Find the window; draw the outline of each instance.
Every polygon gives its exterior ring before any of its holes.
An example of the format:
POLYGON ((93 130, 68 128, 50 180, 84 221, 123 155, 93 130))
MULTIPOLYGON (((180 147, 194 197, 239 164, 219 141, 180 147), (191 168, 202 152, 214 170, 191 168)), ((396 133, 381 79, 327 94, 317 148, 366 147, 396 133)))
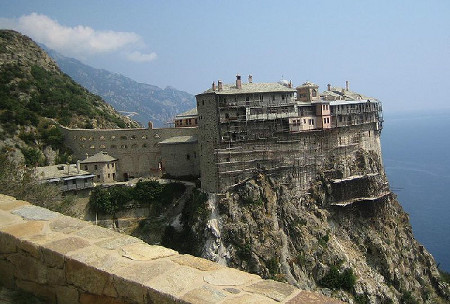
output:
POLYGON ((74 180, 76 179, 72 180, 72 184, 76 184, 76 180, 74 180))
POLYGON ((115 173, 112 173, 112 176, 114 180, 115 178, 115 173))
POLYGON ((314 90, 312 90, 312 97, 316 97, 317 96, 317 92, 314 88, 314 90))
POLYGON ((97 175, 97 179, 99 180, 100 179, 100 175, 97 175))
POLYGON ((111 165, 107 164, 107 168, 111 167, 109 166, 111 165))
POLYGON ((111 174, 109 172, 108 174, 108 178, 110 178, 111 174))
POLYGON ((275 101, 275 95, 272 95, 272 101, 275 101))
POLYGON ((249 101, 250 100, 249 96, 246 96, 246 101, 249 101))
POLYGON ((113 163, 111 165, 113 169, 115 166, 115 164, 113 163))
POLYGON ((186 154, 186 159, 189 160, 190 160, 190 154, 186 154))
POLYGON ((85 170, 88 170, 88 166, 86 164, 84 167, 85 170))
POLYGON ((94 170, 97 170, 98 166, 97 168, 97 165, 94 165, 94 170))
POLYGON ((196 126, 198 123, 198 119, 196 117, 195 122, 196 126))

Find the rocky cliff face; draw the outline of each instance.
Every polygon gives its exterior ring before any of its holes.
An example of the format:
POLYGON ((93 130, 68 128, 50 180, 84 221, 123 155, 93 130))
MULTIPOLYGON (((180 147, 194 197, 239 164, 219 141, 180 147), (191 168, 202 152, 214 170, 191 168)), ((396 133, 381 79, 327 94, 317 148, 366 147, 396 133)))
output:
POLYGON ((302 191, 295 182, 282 184, 276 176, 267 176, 261 173, 244 183, 236 186, 223 195, 216 198, 215 205, 219 212, 217 228, 207 224, 195 230, 206 240, 203 254, 215 260, 226 261, 228 265, 270 278, 288 282, 301 288, 318 290, 352 303, 446 303, 450 300, 448 284, 442 282, 433 257, 414 238, 408 217, 389 188, 379 153, 361 149, 352 154, 329 159, 324 165, 318 168, 316 177, 309 185, 307 191, 302 191))

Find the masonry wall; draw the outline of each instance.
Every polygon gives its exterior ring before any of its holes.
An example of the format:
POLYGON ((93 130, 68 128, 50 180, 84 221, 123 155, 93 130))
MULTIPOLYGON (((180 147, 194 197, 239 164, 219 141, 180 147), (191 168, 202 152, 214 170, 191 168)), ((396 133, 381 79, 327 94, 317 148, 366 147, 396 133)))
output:
POLYGON ((215 151, 218 147, 220 130, 219 119, 219 115, 217 107, 217 101, 214 94, 204 94, 200 95, 197 95, 197 107, 199 115, 199 127, 198 142, 200 146, 200 161, 201 183, 201 188, 207 192, 217 192, 218 188, 218 179, 216 167, 217 157, 215 151))
POLYGON ((86 155, 93 155, 101 151, 106 151, 110 155, 118 159, 116 180, 124 180, 127 175, 127 178, 156 175, 160 174, 158 165, 161 160, 161 150, 158 143, 171 137, 178 136, 190 136, 197 135, 197 128, 172 128, 150 129, 137 128, 135 129, 74 129, 62 128, 65 139, 65 144, 73 151, 75 158, 82 160, 86 158, 86 155))
POLYGON ((239 303, 341 303, 336 300, 327 298, 314 293, 300 290, 288 284, 262 279, 258 276, 225 267, 210 261, 188 255, 182 255, 173 250, 158 246, 149 245, 136 238, 124 235, 29 204, 4 195, 0 195, 0 284, 11 289, 21 289, 41 297, 48 303, 86 304, 91 303, 239 303))
POLYGON ((186 176, 200 176, 200 160, 198 148, 198 142, 192 143, 184 143, 162 144, 161 146, 162 164, 165 172, 171 176, 179 177, 186 176))

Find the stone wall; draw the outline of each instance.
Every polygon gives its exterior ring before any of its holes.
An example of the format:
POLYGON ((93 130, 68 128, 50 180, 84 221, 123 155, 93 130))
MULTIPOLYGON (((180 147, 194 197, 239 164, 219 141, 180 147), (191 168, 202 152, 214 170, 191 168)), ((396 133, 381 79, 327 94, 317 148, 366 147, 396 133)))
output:
POLYGON ((180 136, 193 136, 197 135, 197 128, 176 128, 146 129, 142 128, 128 129, 70 129, 61 127, 65 138, 65 145, 69 147, 73 152, 76 159, 86 159, 86 154, 93 155, 101 151, 106 151, 110 155, 118 159, 116 180, 121 181, 127 178, 147 176, 159 175, 159 162, 161 162, 161 150, 158 143, 171 137, 180 136))
POLYGON ((341 303, 336 300, 327 298, 315 293, 300 290, 288 284, 262 279, 258 276, 225 267, 209 261, 188 255, 182 255, 173 250, 158 246, 149 245, 136 238, 124 235, 20 201, 4 195, 0 195, 0 284, 7 287, 25 290, 45 299, 49 303, 242 303, 341 303))

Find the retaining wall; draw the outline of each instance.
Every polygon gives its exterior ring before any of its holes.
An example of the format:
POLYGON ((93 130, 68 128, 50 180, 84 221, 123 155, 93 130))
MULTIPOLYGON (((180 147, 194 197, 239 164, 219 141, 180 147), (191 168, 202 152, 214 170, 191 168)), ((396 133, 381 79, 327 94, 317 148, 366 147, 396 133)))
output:
POLYGON ((325 297, 315 293, 300 290, 288 284, 262 279, 258 276, 222 266, 207 260, 187 255, 179 254, 175 251, 163 247, 149 245, 136 238, 120 234, 104 228, 76 219, 0 194, 0 284, 10 288, 19 288, 46 299, 47 303, 242 303, 340 303, 339 301, 325 297))

